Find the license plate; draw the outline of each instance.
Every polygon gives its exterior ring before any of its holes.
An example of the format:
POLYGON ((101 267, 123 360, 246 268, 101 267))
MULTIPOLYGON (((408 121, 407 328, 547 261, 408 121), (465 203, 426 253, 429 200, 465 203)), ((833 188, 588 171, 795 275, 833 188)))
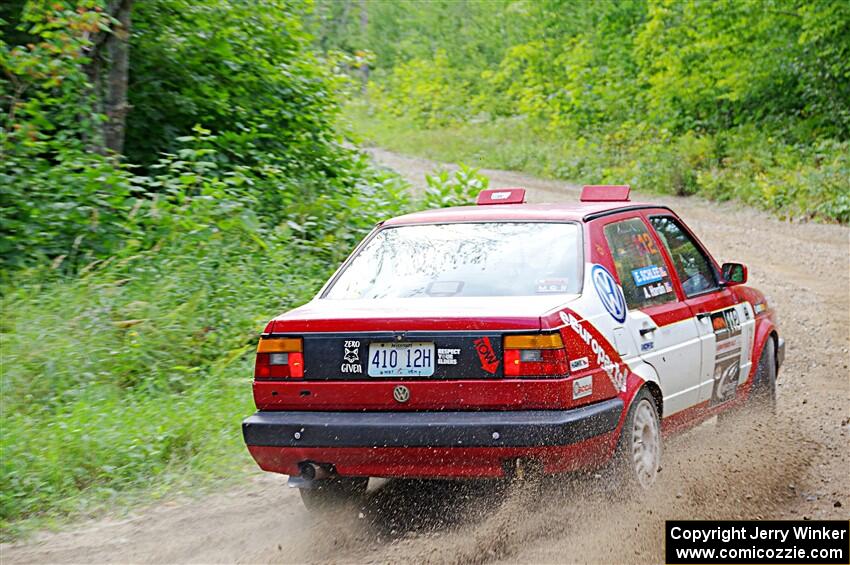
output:
POLYGON ((435 357, 435 350, 433 342, 388 342, 386 343, 371 343, 369 347, 368 375, 372 377, 407 376, 427 377, 434 375, 435 357))

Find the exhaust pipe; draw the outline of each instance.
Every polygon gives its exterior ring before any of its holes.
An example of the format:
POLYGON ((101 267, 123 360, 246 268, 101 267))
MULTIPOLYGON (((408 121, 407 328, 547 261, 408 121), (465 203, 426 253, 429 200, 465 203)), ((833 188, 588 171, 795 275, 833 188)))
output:
POLYGON ((309 481, 325 479, 331 475, 329 469, 313 462, 303 462, 299 464, 300 477, 309 481))
POLYGON ((522 481, 528 479, 534 480, 543 475, 543 465, 540 461, 529 458, 517 458, 504 461, 503 466, 504 476, 510 480, 515 480, 522 481))

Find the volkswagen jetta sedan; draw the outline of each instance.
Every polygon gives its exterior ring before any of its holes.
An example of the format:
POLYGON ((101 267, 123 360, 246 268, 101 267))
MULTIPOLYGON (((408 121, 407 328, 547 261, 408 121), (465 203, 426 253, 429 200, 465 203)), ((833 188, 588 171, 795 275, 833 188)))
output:
POLYGON ((363 494, 369 477, 468 478, 509 477, 519 472, 560 473, 609 465, 616 477, 638 488, 648 488, 657 477, 663 432, 686 428, 735 406, 774 403, 776 374, 785 353, 773 310, 763 294, 747 285, 747 267, 738 263, 718 264, 684 222, 666 206, 630 202, 628 186, 587 186, 579 203, 529 205, 521 188, 482 191, 476 206, 423 211, 382 222, 364 239, 313 300, 270 321, 259 340, 253 386, 257 412, 242 423, 248 451, 263 470, 289 475, 309 508, 363 494))

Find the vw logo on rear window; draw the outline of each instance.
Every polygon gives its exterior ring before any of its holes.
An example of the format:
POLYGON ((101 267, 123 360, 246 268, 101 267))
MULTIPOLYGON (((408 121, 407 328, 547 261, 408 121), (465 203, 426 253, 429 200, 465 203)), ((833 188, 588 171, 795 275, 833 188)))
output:
POLYGON ((602 265, 595 265, 592 270, 592 277, 594 285, 603 304, 606 309, 617 322, 624 323, 626 316, 626 306, 624 297, 622 291, 613 277, 602 265))
POLYGON ((397 385, 393 390, 393 397, 396 401, 400 403, 404 403, 408 401, 410 397, 410 392, 407 387, 402 385, 397 385))

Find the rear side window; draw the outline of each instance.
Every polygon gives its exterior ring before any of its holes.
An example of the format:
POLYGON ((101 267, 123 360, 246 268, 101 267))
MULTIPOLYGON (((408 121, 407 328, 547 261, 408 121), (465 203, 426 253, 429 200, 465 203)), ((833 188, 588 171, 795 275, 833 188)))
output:
POLYGON ((683 290, 688 297, 703 293, 719 287, 715 273, 709 261, 700 248, 696 243, 674 218, 665 216, 659 216, 649 219, 660 239, 667 249, 682 285, 683 290))
POLYGON ((667 271, 663 257, 649 231, 641 219, 635 218, 609 224, 603 230, 613 256, 615 265, 628 307, 634 309, 665 303, 676 300, 671 279, 667 271))

